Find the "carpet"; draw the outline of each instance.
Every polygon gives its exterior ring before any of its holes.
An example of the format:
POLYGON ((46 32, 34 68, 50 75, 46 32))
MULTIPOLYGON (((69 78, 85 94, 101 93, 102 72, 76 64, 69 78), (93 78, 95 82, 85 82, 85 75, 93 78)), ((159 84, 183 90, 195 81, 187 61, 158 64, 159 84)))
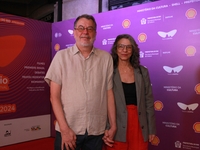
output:
POLYGON ((55 138, 51 137, 47 138, 45 138, 29 141, 21 143, 9 145, 7 146, 0 147, 0 150, 54 150, 54 142, 55 138))

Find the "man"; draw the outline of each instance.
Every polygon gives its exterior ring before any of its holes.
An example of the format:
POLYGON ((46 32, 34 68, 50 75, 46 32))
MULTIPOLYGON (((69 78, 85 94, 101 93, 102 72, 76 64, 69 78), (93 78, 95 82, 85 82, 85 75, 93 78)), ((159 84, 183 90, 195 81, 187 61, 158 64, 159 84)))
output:
POLYGON ((45 77, 45 81, 50 85, 50 98, 53 110, 57 120, 56 125, 56 131, 55 150, 77 150, 101 150, 103 142, 102 139, 105 129, 107 118, 107 116, 110 124, 110 129, 106 130, 106 134, 110 140, 112 140, 116 131, 116 119, 114 98, 112 88, 112 84, 113 65, 111 55, 105 51, 92 47, 96 37, 96 22, 93 16, 85 14, 77 18, 74 23, 74 36, 76 43, 71 47, 57 52, 53 60, 45 77))

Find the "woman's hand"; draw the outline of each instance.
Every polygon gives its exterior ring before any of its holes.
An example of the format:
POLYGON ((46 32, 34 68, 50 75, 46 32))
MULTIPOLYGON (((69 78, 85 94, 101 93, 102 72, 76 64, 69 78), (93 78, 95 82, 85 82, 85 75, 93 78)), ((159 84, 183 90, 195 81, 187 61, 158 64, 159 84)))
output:
POLYGON ((155 135, 149 135, 149 142, 152 142, 155 137, 155 135))
POLYGON ((102 138, 104 142, 104 143, 110 147, 112 147, 114 143, 113 138, 113 134, 110 132, 113 132, 109 130, 105 130, 104 137, 102 138))

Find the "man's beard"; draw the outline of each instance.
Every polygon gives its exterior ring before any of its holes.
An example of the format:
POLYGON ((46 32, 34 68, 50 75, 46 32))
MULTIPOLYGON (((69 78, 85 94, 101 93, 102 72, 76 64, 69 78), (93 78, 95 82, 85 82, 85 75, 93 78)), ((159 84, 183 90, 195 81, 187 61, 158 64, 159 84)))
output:
POLYGON ((88 42, 81 42, 80 44, 84 47, 89 47, 93 46, 94 40, 94 38, 92 41, 88 42))
POLYGON ((80 44, 84 47, 88 47, 92 46, 92 43, 82 43, 80 44))

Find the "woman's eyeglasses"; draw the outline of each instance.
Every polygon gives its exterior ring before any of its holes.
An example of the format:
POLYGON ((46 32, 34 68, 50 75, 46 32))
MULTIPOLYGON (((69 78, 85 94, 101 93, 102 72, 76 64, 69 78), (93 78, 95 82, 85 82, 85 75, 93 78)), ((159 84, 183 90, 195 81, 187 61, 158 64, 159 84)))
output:
POLYGON ((132 45, 130 45, 118 44, 117 47, 117 49, 121 51, 125 49, 128 51, 132 51, 132 47, 133 49, 132 45))

